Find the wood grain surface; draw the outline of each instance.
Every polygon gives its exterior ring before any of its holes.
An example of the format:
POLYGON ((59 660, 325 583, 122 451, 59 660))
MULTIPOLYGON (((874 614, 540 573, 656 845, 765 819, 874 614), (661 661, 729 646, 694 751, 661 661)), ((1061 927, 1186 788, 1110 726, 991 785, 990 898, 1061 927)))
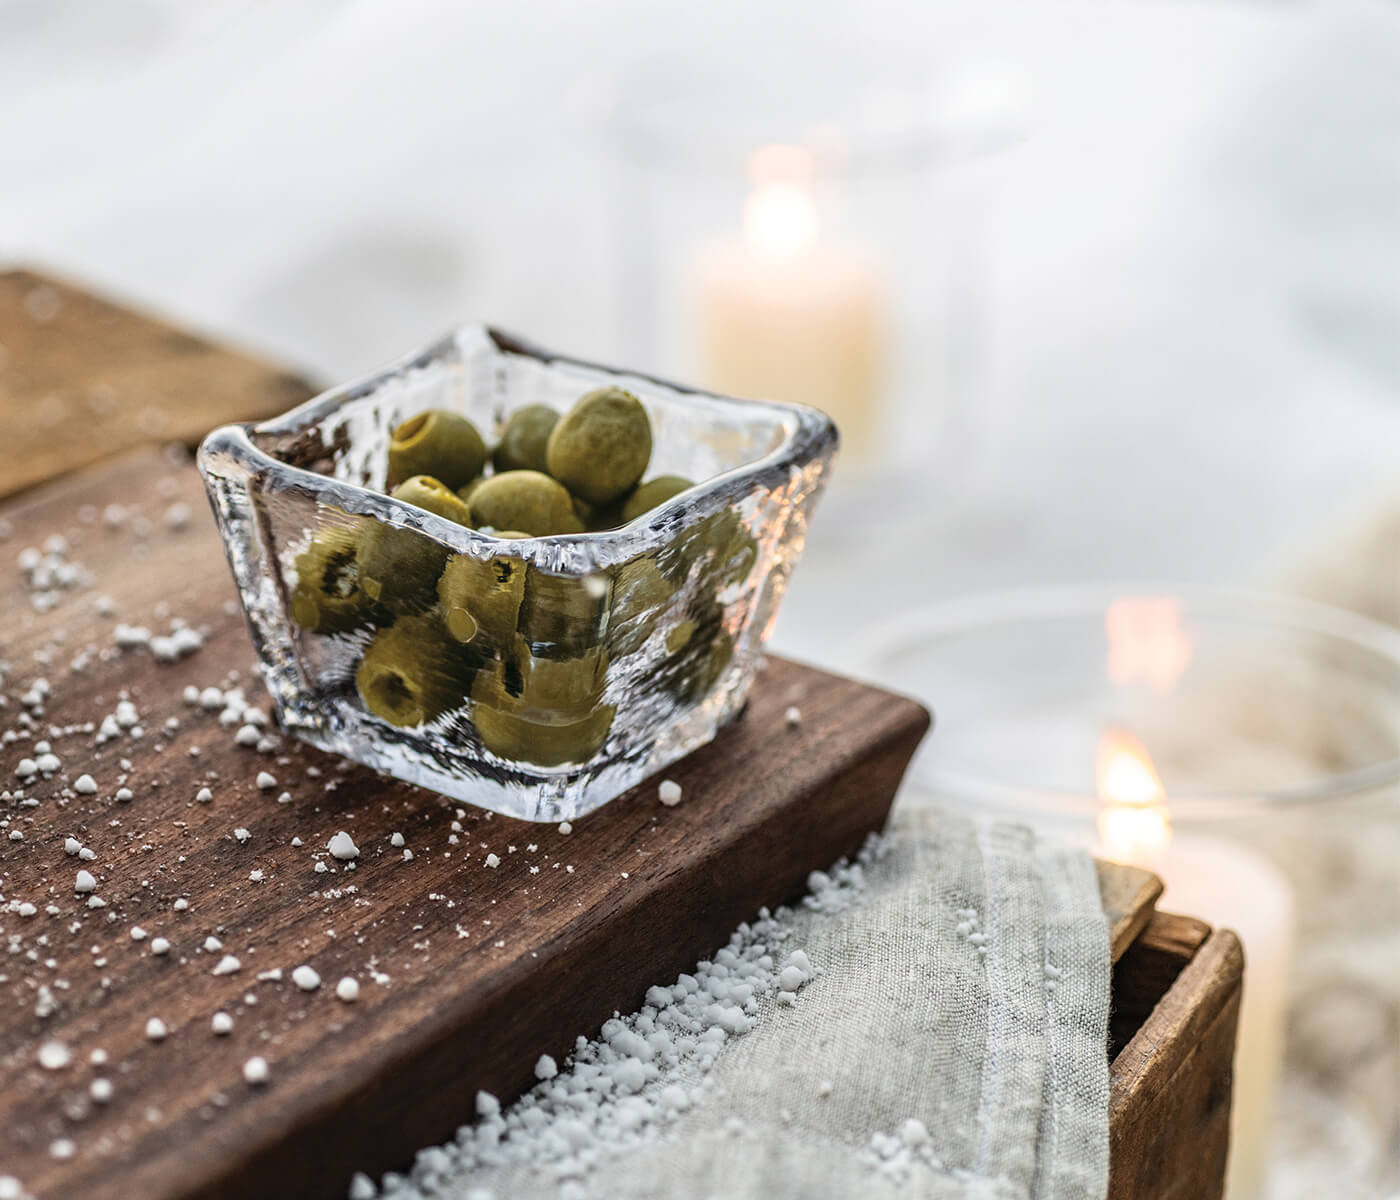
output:
MULTIPOLYGON (((1234 1050, 1242 991, 1244 956, 1238 937, 1228 930, 1211 932, 1201 922, 1159 913, 1152 918, 1130 954, 1160 959, 1156 971, 1170 973, 1165 963, 1174 958, 1178 973, 1110 1065, 1110 1200, 1212 1200, 1222 1195, 1228 1158, 1234 1050)), ((1130 963, 1126 954, 1119 966, 1130 963)))
POLYGON ((0 411, 11 417, 0 440, 0 498, 141 444, 177 441, 191 446, 213 427, 234 420, 255 420, 281 413, 313 393, 302 378, 52 278, 21 270, 0 272, 0 411))

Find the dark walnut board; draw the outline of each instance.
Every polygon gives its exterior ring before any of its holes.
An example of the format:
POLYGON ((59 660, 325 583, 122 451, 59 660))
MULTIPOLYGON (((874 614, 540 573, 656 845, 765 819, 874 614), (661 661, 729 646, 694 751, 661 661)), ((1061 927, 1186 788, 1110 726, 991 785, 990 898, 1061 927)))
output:
MULTIPOLYGON (((63 761, 61 771, 0 804, 0 934, 9 953, 0 957, 0 1165, 40 1197, 342 1196, 350 1171, 394 1168, 468 1118, 477 1087, 508 1097, 528 1086, 539 1053, 560 1053, 614 1010, 635 1008, 646 986, 694 964, 760 906, 796 895, 808 870, 850 852, 879 824, 928 716, 914 703, 775 658, 757 683, 746 715, 715 743, 666 773, 686 788, 681 806, 663 810, 647 787, 576 823, 571 834, 456 807, 286 740, 266 754, 236 745, 215 714, 183 703, 183 688, 237 683, 266 708, 224 561, 193 468, 157 451, 110 452, 155 437, 191 444, 212 424, 279 411, 310 392, 294 377, 38 275, 0 274, 0 416, 21 430, 38 396, 97 397, 145 423, 74 423, 49 443, 0 449, 0 494, 69 475, 0 509, 13 533, 0 547, 1 659, 10 662, 0 723, 23 737, 0 748, 0 788, 17 786, 13 767, 46 735, 63 761), (52 612, 36 612, 12 556, 58 532, 93 583, 64 594, 52 612), (157 666, 147 651, 113 648, 117 621, 165 632, 172 617, 200 628, 206 645, 182 662, 157 666), (145 733, 96 746, 89 731, 124 695, 136 703, 145 733), (38 676, 54 686, 37 730, 19 728, 19 697, 38 676), (37 1047, 52 1038, 73 1048, 73 1063, 55 1072, 38 1066, 37 1047), (353 870, 326 854, 325 842, 345 828, 362 851, 353 870), (92 871, 105 907, 93 910, 72 888, 78 869, 92 871), (252 1054, 271 1063, 269 1084, 250 1088, 240 1070, 252 1054), (287 977, 302 962, 316 967, 323 985, 304 994, 287 977), (214 1037, 209 1017, 222 1008, 236 1018, 232 1035, 214 1037), (97 1076, 113 1081, 112 1101, 97 1105, 86 1089, 97 1076), (192 514, 184 531, 167 528, 167 510, 183 501, 192 514), (343 974, 362 985, 353 1005, 333 997, 343 974), (91 863, 64 853, 67 836, 97 851, 91 863), (152 1015, 171 1028, 163 1043, 144 1036, 152 1015), (210 974, 224 953, 240 958, 236 974, 210 974), (71 1159, 54 1159, 50 1146, 63 1137, 75 1143, 71 1159), (70 787, 86 771, 99 785, 91 797, 70 787), (114 528, 103 517, 113 502, 129 511, 114 528), (781 716, 795 702, 804 716, 795 730, 781 716), (170 939, 167 957, 150 954, 154 937, 170 939), (255 787, 261 770, 277 776, 274 790, 255 787), (118 366, 139 386, 115 386, 118 366), (401 832, 413 861, 388 840, 401 832), (43 985, 54 1011, 39 1017, 43 985), (168 416, 149 416, 153 395, 168 416)), ((1114 948, 1113 1195, 1218 1195, 1228 1113, 1228 1070, 1240 978, 1234 938, 1152 912, 1161 885, 1145 872, 1102 864, 1099 877, 1114 948)))

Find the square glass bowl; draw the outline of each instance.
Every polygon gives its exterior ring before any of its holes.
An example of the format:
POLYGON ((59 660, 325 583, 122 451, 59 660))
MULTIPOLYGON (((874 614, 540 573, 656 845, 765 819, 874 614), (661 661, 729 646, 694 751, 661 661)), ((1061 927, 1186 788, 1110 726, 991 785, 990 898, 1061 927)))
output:
POLYGON ((450 797, 527 820, 558 822, 590 811, 711 739, 742 707, 837 448, 836 427, 814 408, 724 398, 548 353, 490 328, 470 325, 384 372, 323 394, 273 421, 219 428, 204 441, 198 459, 269 690, 285 729, 321 748, 450 797), (490 536, 385 495, 390 430, 423 409, 445 408, 467 415, 491 443, 512 410, 539 403, 565 413, 586 390, 615 383, 640 397, 652 422, 653 453, 645 478, 672 473, 697 481, 693 487, 622 527, 602 532, 515 540, 490 536), (399 594, 369 599, 359 587, 357 562, 368 539, 401 563, 399 594))

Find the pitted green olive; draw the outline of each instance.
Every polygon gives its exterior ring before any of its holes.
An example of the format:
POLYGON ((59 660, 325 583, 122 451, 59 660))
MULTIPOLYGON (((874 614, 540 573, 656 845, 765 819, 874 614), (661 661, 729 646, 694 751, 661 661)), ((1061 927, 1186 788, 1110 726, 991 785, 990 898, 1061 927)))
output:
POLYGON ((524 594, 526 574, 524 560, 503 556, 484 561, 467 555, 456 555, 448 562, 438 582, 437 593, 446 627, 453 637, 464 643, 481 636, 501 647, 510 647, 514 638, 518 615, 524 594))
POLYGON ((547 445, 549 437, 561 414, 544 404, 526 405, 510 414, 502 431, 500 440, 493 454, 493 463, 498 473, 523 469, 545 473, 547 469, 547 445))
POLYGON ((435 618, 428 616, 401 617, 392 627, 381 630, 370 644, 356 672, 356 688, 367 711, 394 725, 404 727, 421 725, 464 703, 466 689, 459 655, 435 618))
MULTIPOLYGON (((361 539, 359 553, 361 587, 372 599, 397 609, 425 608, 431 602, 435 586, 450 554, 449 550, 424 533, 374 522, 369 525, 361 539)), ((394 498, 423 508, 455 523, 469 524, 469 510, 459 497, 438 480, 424 476, 416 476, 406 481, 391 493, 394 498)))
POLYGON ((381 615, 361 587, 359 556, 360 533, 355 527, 336 527, 326 529, 317 534, 295 561, 296 580, 291 597, 292 619, 302 628, 325 634, 348 632, 374 622, 381 615))
POLYGON ((610 589, 609 581, 601 575, 585 579, 554 575, 530 567, 526 573, 525 591, 518 624, 519 631, 532 646, 537 655, 554 658, 571 658, 592 650, 601 644, 610 589))
POLYGON ((417 414, 398 425, 392 432, 388 452, 388 472, 391 483, 422 475, 431 476, 441 481, 450 489, 460 488, 481 472, 487 456, 486 446, 474 424, 460 414, 444 409, 431 409, 417 414))
POLYGON ((652 446, 651 426, 644 407, 635 396, 618 387, 603 387, 587 393, 558 421, 549 437, 547 449, 548 471, 575 495, 594 505, 606 505, 623 497, 635 487, 649 464, 652 446))
POLYGON ((476 526, 523 531, 530 536, 542 536, 583 533, 585 527, 574 511, 569 494, 562 484, 542 473, 529 470, 514 470, 491 476, 472 493, 470 503, 472 521, 476 526))
POLYGON ((694 486, 693 482, 677 475, 662 475, 639 485, 628 498, 621 509, 621 523, 629 523, 659 505, 694 486))
MULTIPOLYGON (((577 702, 596 687, 597 664, 585 663, 574 673, 541 676, 538 668, 527 664, 523 672, 510 679, 502 663, 478 673, 472 691, 472 721, 485 748, 501 758, 546 766, 585 761, 595 755, 607 738, 616 711, 613 705, 600 705, 588 711, 575 707, 565 710, 538 702, 545 699, 573 697, 577 702)), ((550 664, 544 669, 562 668, 565 664, 550 664)))

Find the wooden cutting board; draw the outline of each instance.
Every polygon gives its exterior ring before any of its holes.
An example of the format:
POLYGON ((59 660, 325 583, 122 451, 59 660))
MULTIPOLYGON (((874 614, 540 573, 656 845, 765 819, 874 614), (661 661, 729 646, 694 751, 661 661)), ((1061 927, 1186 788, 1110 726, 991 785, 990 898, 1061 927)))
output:
MULTIPOLYGON (((40 1197, 343 1196, 350 1172, 401 1167, 421 1145, 451 1136, 480 1087, 507 1098, 529 1085, 540 1052, 562 1053, 615 1009, 634 1009, 647 985, 693 965, 761 905, 795 896, 809 870, 850 852, 879 824, 929 717, 913 702, 776 658, 758 680, 746 715, 709 747, 667 772, 685 787, 684 803, 666 810, 646 786, 576 823, 571 833, 464 809, 287 741, 265 753, 237 744, 217 712, 184 702, 184 689, 236 685, 262 696, 228 574, 194 469, 157 449, 110 455, 130 443, 196 440, 209 424, 281 410, 306 394, 301 381, 40 276, 17 271, 0 277, 0 407, 12 437, 0 451, 0 494, 66 475, 0 508, 0 660, 7 660, 0 725, 18 736, 1 747, 0 916, 0 1167, 40 1197), (72 399, 94 392, 135 420, 153 395, 170 399, 166 421, 74 422, 46 441, 26 431, 35 400, 56 391, 72 399), (13 565, 20 550, 59 536, 82 578, 46 608, 13 565), (118 623, 166 632, 174 619, 200 630, 204 646, 176 663, 156 664, 147 648, 118 649, 118 623), (60 769, 19 789, 14 769, 49 739, 60 769), (97 745, 101 724, 128 699, 141 724, 97 745), (344 829, 361 851, 353 869, 325 852, 330 837, 344 829), (54 1040, 70 1050, 71 1061, 51 1071, 39 1063, 40 1047, 54 1040), (270 1063, 266 1085, 247 1085, 241 1068, 255 1054, 270 1063), (304 993, 288 977, 302 963, 316 968, 322 986, 304 993), (39 711, 23 704, 38 678, 52 686, 39 711), (209 1024, 218 1010, 234 1016, 233 1032, 217 1037, 209 1024), (334 998, 342 976, 361 985, 353 1004, 334 998), (88 1090, 96 1078, 111 1081, 112 1098, 100 1104, 88 1090), (74 891, 79 869, 93 875, 94 893, 74 891), (152 1017, 169 1030, 159 1042, 146 1035, 152 1017), (795 729, 782 716, 795 703, 804 715, 795 729), (76 789, 87 772, 97 791, 76 789)), ((1144 931, 1161 885, 1143 872, 1104 865, 1099 876, 1117 959, 1144 931)), ((1143 1014, 1127 1052, 1159 1036, 1146 998, 1143 1014)), ((1139 1094, 1156 1093, 1151 1059, 1135 1074, 1139 1094)))

